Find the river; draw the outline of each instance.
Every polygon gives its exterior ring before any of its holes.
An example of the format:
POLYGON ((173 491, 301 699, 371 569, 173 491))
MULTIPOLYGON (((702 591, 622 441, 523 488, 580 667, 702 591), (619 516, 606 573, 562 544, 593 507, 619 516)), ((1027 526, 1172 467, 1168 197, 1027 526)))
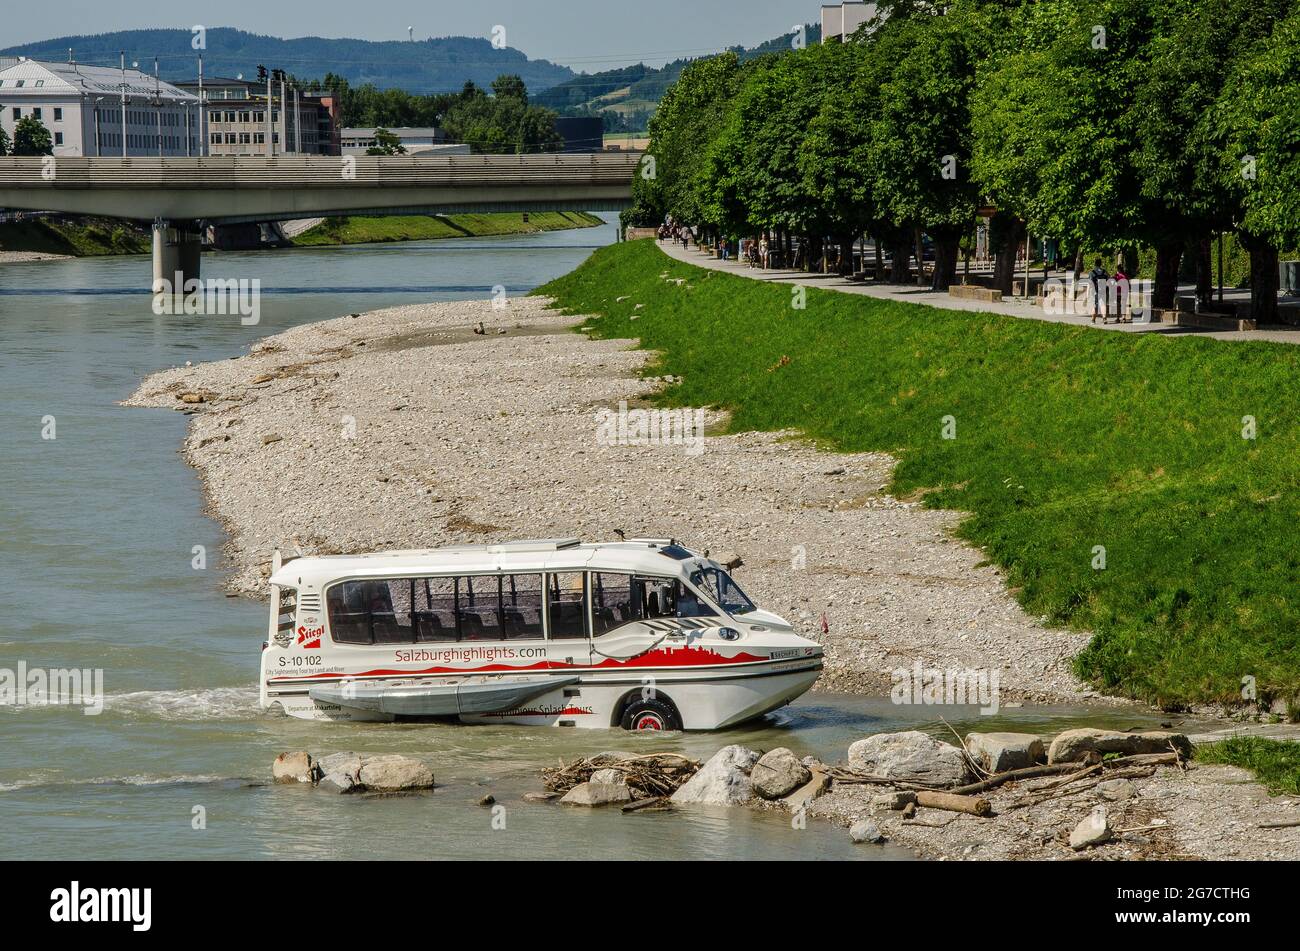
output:
MULTIPOLYGON (((786 815, 738 809, 624 815, 522 803, 520 794, 540 787, 537 770, 560 759, 613 748, 675 750, 702 757, 731 742, 840 759, 849 742, 871 732, 913 727, 941 728, 932 710, 893 706, 887 699, 814 694, 758 724, 721 735, 633 736, 616 732, 491 727, 326 725, 262 716, 256 705, 256 666, 266 624, 264 605, 226 596, 222 591, 221 528, 203 514, 199 481, 178 455, 187 422, 182 413, 120 408, 143 375, 163 367, 237 356, 257 339, 301 323, 403 303, 487 297, 497 285, 517 294, 568 271, 616 236, 612 218, 601 228, 538 235, 204 256, 204 277, 257 278, 262 284, 261 323, 244 327, 237 318, 161 317, 152 312, 147 257, 127 257, 0 265, 0 618, 0 668, 102 668, 107 707, 96 717, 69 706, 0 706, 0 855, 36 858, 603 858, 892 859, 912 857, 901 848, 852 846, 845 832, 817 822, 797 829, 786 815), (345 797, 267 784, 274 755, 289 750, 408 753, 431 763, 440 786, 432 794, 409 797, 345 797), (475 804, 486 791, 505 807, 504 820, 475 804), (196 568, 196 545, 207 560, 196 568)), ((957 727, 1046 729, 1081 721, 1084 711, 1019 708, 989 719, 969 710, 944 710, 957 727)), ((1127 712, 1115 715, 1125 726, 1142 720, 1127 712)))

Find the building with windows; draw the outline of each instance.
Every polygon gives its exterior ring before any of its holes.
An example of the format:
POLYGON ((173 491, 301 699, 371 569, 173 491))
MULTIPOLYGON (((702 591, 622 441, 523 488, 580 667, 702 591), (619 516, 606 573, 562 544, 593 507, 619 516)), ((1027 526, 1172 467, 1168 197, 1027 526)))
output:
POLYGON ((293 154, 338 155, 337 104, 331 94, 307 93, 274 81, 270 84, 270 122, 268 127, 268 98, 266 81, 223 78, 204 79, 201 86, 198 79, 177 84, 180 88, 195 96, 202 95, 205 111, 203 134, 207 154, 243 156, 293 154))
POLYGON ((198 98, 132 68, 124 69, 21 59, 16 63, 0 70, 0 124, 12 140, 18 121, 29 116, 41 122, 50 131, 54 156, 151 156, 174 157, 200 154, 198 98))
MULTIPOLYGON (((469 154, 471 150, 469 144, 447 143, 444 130, 431 127, 396 127, 385 129, 396 137, 407 154, 416 154, 424 152, 437 152, 441 154, 469 154)), ((366 154, 367 150, 377 144, 376 128, 344 128, 341 132, 341 148, 343 154, 366 154)))
POLYGON ((842 42, 851 37, 856 30, 875 16, 877 11, 877 4, 872 2, 860 2, 853 0, 850 2, 822 5, 821 10, 822 42, 842 42))

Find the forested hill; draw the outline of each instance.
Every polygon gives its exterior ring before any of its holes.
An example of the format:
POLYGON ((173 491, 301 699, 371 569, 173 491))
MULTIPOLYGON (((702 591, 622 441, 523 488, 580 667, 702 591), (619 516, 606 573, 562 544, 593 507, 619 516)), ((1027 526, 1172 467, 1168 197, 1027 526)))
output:
MULTIPOLYGON (((487 38, 449 37, 411 41, 399 40, 381 42, 344 38, 305 37, 290 39, 259 35, 232 28, 214 28, 207 30, 204 69, 207 77, 253 76, 259 63, 301 77, 316 77, 328 71, 347 79, 354 87, 369 83, 380 88, 399 88, 412 93, 458 92, 468 80, 486 88, 501 74, 519 75, 532 94, 574 77, 572 69, 543 60, 532 60, 515 48, 495 49, 487 38)), ((71 47, 78 63, 117 66, 121 50, 144 71, 152 71, 155 54, 159 57, 162 77, 168 80, 193 79, 198 68, 189 30, 133 30, 94 35, 66 36, 0 50, 0 54, 64 62, 71 47)))
MULTIPOLYGON (((588 115, 612 112, 630 118, 639 114, 648 115, 687 65, 699 57, 679 59, 657 68, 641 64, 589 74, 579 74, 532 98, 536 103, 566 115, 588 115)), ((753 48, 735 47, 731 49, 744 61, 767 53, 791 50, 792 36, 787 34, 767 41, 753 48)), ((807 44, 820 43, 820 25, 810 24, 805 27, 807 44)), ((633 121, 632 127, 645 128, 633 121)))

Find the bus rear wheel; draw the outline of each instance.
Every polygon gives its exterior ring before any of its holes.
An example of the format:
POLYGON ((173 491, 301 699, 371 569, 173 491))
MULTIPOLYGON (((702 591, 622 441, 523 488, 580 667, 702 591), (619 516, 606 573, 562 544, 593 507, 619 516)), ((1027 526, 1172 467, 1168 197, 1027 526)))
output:
POLYGON ((630 703, 624 711, 621 720, 622 729, 630 731, 658 731, 682 729, 680 718, 672 704, 660 699, 641 699, 630 703))

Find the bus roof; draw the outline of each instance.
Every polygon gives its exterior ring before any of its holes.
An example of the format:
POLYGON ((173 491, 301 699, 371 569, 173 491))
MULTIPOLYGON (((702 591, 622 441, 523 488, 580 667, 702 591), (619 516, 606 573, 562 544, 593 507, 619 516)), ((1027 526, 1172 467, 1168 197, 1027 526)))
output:
POLYGON ((633 539, 602 543, 582 543, 577 539, 563 538, 380 552, 352 555, 306 556, 287 561, 271 578, 270 584, 299 588, 321 588, 339 579, 403 576, 484 574, 517 572, 606 570, 674 576, 680 575, 686 561, 696 565, 703 556, 669 539, 633 539))

